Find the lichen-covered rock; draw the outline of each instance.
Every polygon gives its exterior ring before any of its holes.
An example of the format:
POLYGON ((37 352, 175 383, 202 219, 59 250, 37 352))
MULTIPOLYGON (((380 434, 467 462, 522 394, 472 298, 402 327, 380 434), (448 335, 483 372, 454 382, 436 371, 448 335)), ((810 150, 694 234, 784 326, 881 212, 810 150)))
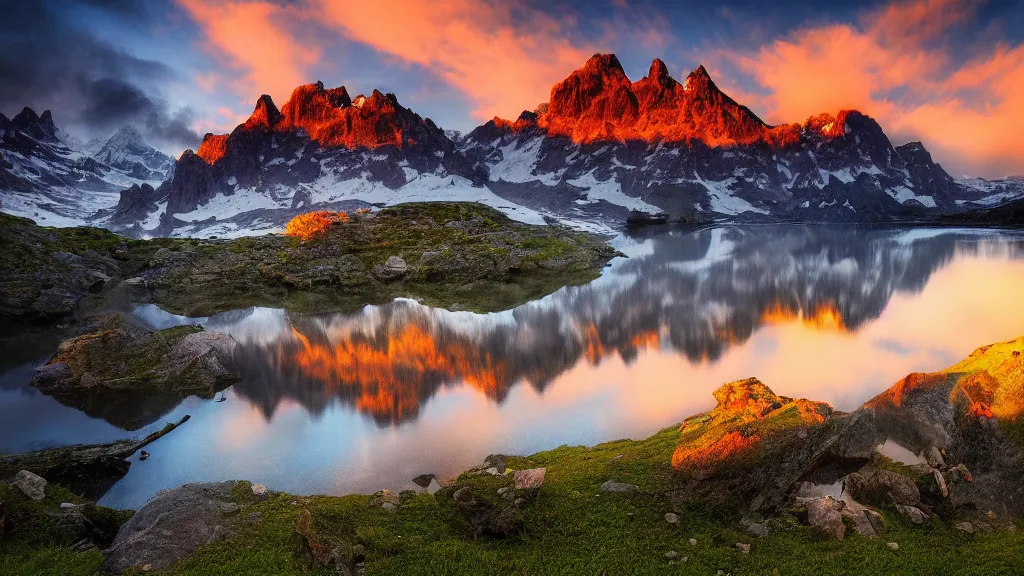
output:
POLYGON ((194 552, 198 547, 227 537, 233 533, 237 510, 226 510, 224 504, 232 504, 232 491, 236 486, 235 481, 222 483, 190 484, 159 493, 132 516, 116 536, 101 567, 101 573, 109 575, 118 575, 127 569, 149 565, 151 570, 165 570, 194 552))
POLYGON ((394 280, 405 276, 408 272, 408 266, 403 258, 392 254, 385 262, 374 267, 373 272, 374 276, 381 280, 386 281, 394 280))
POLYGON ((265 305, 302 310, 351 310, 401 297, 417 297, 429 304, 485 311, 506 309, 569 284, 592 279, 616 252, 596 237, 555 227, 527 225, 515 222, 495 210, 478 204, 433 202, 420 204, 405 204, 381 210, 372 217, 354 216, 302 242, 280 236, 242 238, 230 241, 208 240, 157 250, 142 273, 152 301, 171 311, 193 315, 206 315, 247 305, 265 305))
POLYGON ((40 501, 45 499, 45 490, 47 483, 45 479, 27 470, 21 470, 16 474, 12 483, 16 487, 27 497, 35 501, 40 501))
POLYGON ((842 502, 826 496, 809 502, 807 506, 808 523, 837 540, 844 540, 846 526, 843 521, 842 512, 845 506, 842 502))
POLYGON ((45 393, 64 396, 101 388, 110 391, 149 389, 211 395, 239 378, 232 367, 234 361, 232 355, 236 342, 228 335, 204 331, 200 327, 182 326, 156 332, 129 315, 117 314, 106 317, 93 332, 64 341, 47 364, 38 370, 32 384, 45 393))
POLYGON ((878 506, 887 505, 895 505, 916 506, 920 504, 920 491, 915 483, 911 478, 889 470, 878 470, 870 473, 852 473, 846 477, 845 484, 854 498, 859 501, 878 506))
POLYGON ((103 291, 120 272, 120 263, 112 257, 116 251, 125 249, 124 239, 108 231, 94 228, 74 228, 54 229, 37 226, 30 220, 0 213, 0 267, 4 272, 0 280, 0 317, 56 318, 72 313, 83 299, 94 293, 103 291))
POLYGON ((638 490, 637 486, 632 484, 617 482, 609 480, 603 483, 599 488, 600 492, 609 493, 633 493, 638 490))
POLYGON ((535 490, 540 488, 544 481, 546 473, 546 468, 533 468, 535 469, 521 470, 516 471, 514 475, 514 485, 516 490, 535 490))
POLYGON ((715 482, 702 483, 703 488, 721 493, 734 491, 749 501, 753 510, 780 505, 792 485, 805 473, 820 451, 820 443, 810 438, 824 429, 833 411, 827 404, 778 396, 756 378, 725 384, 714 393, 718 403, 712 411, 686 420, 681 427, 680 442, 672 456, 672 466, 682 474, 699 479, 715 478, 715 482))

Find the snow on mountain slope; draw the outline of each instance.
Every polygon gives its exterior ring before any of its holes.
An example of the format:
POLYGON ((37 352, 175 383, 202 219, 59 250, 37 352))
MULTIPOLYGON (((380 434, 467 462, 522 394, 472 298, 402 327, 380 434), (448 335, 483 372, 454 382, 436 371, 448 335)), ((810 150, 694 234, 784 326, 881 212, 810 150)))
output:
POLYGON ((46 111, 40 116, 29 108, 25 109, 11 120, 0 114, 0 208, 5 212, 30 218, 43 225, 60 226, 86 225, 98 210, 111 208, 117 204, 122 188, 143 183, 158 183, 163 175, 131 173, 105 164, 75 148, 80 144, 60 133, 54 125, 50 111, 46 111))

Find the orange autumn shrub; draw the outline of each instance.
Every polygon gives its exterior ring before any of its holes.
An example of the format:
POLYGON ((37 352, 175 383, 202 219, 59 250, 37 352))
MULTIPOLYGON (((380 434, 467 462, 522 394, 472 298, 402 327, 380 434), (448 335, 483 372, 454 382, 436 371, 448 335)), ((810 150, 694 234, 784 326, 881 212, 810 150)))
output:
POLYGON ((343 212, 317 211, 297 215, 286 224, 285 233, 286 235, 299 238, 306 240, 322 233, 331 225, 348 221, 349 217, 347 213, 343 212))

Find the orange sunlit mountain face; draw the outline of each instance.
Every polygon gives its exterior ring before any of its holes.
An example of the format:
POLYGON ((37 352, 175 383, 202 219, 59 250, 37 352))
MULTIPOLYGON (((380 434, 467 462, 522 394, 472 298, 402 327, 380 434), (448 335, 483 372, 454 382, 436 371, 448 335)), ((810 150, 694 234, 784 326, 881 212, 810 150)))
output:
POLYGON ((348 221, 350 217, 347 213, 343 212, 319 211, 315 211, 294 216, 286 225, 285 230, 285 235, 298 238, 305 240, 321 235, 332 225, 343 223, 348 221))

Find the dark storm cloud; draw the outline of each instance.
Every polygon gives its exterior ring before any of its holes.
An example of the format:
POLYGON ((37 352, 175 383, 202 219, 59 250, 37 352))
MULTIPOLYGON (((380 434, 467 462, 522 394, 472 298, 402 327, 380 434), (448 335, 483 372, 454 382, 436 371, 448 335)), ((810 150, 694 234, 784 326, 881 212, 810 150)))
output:
MULTIPOLYGON (((0 12, 6 15, 0 22, 0 109, 9 116, 27 105, 39 111, 50 109, 59 128, 78 130, 85 138, 106 135, 126 124, 136 124, 154 145, 165 147, 186 147, 196 145, 200 137, 188 127, 193 113, 188 109, 173 111, 165 100, 154 94, 160 85, 175 78, 175 72, 165 64, 139 58, 109 45, 62 20, 57 11, 40 2, 10 2, 0 0, 0 12)), ((103 6, 120 14, 131 14, 129 3, 110 0, 93 0, 91 4, 103 6)))
POLYGON ((94 127, 106 132, 111 132, 126 124, 135 124, 156 141, 192 146, 200 137, 189 126, 194 119, 192 111, 186 108, 173 113, 168 111, 166 104, 149 96, 135 85, 112 78, 103 78, 89 83, 85 88, 82 116, 89 119, 94 127))

